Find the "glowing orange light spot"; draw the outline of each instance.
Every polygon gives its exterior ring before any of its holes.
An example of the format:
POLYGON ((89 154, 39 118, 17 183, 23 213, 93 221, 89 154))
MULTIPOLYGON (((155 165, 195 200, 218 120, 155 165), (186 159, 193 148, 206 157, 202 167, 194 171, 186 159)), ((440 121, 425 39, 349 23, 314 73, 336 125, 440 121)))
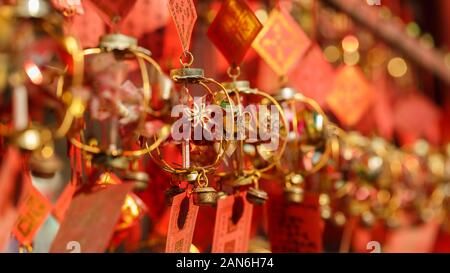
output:
POLYGON ((342 47, 344 50, 345 51, 349 53, 356 52, 359 48, 359 42, 358 40, 355 36, 351 35, 347 35, 342 41, 342 47))

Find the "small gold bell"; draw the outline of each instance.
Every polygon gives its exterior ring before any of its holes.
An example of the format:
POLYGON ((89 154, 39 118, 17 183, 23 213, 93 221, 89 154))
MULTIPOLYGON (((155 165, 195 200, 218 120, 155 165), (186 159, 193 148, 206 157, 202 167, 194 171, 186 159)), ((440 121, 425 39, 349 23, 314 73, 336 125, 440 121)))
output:
POLYGON ((150 179, 147 173, 143 172, 138 172, 128 171, 130 172, 126 172, 124 176, 124 180, 125 182, 134 183, 134 189, 135 191, 139 191, 141 192, 147 189, 150 179))
POLYGON ((256 205, 261 205, 265 203, 268 199, 268 195, 265 191, 251 187, 248 191, 246 197, 249 202, 256 205))
POLYGON ((170 206, 171 206, 173 201, 173 197, 174 197, 179 194, 183 193, 185 190, 177 186, 174 186, 166 190, 165 195, 166 199, 166 203, 170 206))
POLYGON ((210 187, 199 187, 194 189, 192 193, 193 199, 193 203, 196 205, 200 206, 215 205, 217 202, 217 192, 214 188, 210 187))
POLYGON ((291 186, 284 189, 284 197, 287 203, 294 204, 298 204, 302 202, 303 202, 304 196, 304 192, 302 188, 297 186, 291 186))

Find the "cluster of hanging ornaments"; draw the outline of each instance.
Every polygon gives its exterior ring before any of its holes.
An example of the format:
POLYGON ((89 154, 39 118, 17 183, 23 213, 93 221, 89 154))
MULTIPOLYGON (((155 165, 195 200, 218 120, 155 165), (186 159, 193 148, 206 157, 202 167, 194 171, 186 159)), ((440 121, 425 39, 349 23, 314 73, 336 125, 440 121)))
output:
MULTIPOLYGON (((98 47, 81 50, 74 38, 62 34, 63 18, 45 0, 18 0, 16 5, 1 6, 0 19, 4 25, 0 47, 4 77, 0 77, 1 110, 0 130, 2 150, 11 149, 23 151, 21 157, 34 175, 47 178, 57 173, 62 165, 56 156, 54 141, 65 138, 69 140, 73 180, 70 185, 78 190, 75 196, 92 192, 103 192, 117 185, 130 184, 135 191, 146 190, 151 178, 145 170, 146 160, 151 160, 171 176, 166 195, 168 203, 171 207, 166 252, 189 252, 199 206, 217 206, 217 213, 212 252, 247 252, 253 205, 265 204, 269 196, 261 184, 280 184, 285 202, 292 206, 305 202, 306 178, 320 171, 329 175, 320 188, 325 201, 321 203, 322 217, 329 218, 344 214, 348 217, 365 217, 370 214, 391 221, 399 210, 412 206, 421 206, 420 213, 441 207, 449 201, 441 196, 448 185, 444 183, 432 188, 435 193, 432 199, 422 195, 417 200, 392 207, 404 191, 387 182, 402 176, 405 184, 412 183, 405 178, 414 171, 395 172, 385 166, 399 163, 408 154, 398 153, 399 158, 393 158, 395 149, 377 139, 369 140, 354 134, 347 134, 330 122, 318 104, 287 85, 287 74, 301 54, 296 48, 301 37, 292 29, 291 19, 275 8, 264 28, 244 0, 226 0, 208 30, 208 36, 229 62, 229 82, 222 83, 205 76, 203 69, 193 67, 195 57, 190 51, 190 39, 197 16, 192 1, 169 1, 169 8, 178 31, 182 47, 180 59, 181 68, 174 69, 166 76, 148 49, 138 46, 137 39, 120 33, 120 26, 136 1, 110 3, 92 2, 111 29, 110 33, 101 37, 98 47), (248 81, 240 79, 240 66, 253 41, 256 50, 280 77, 279 92, 274 96, 251 86, 248 81), (334 178, 331 173, 338 170, 353 171, 354 177, 342 187, 342 177, 334 178), (388 197, 377 203, 372 201, 368 195, 360 199, 362 190, 381 192, 388 197), (279 46, 287 58, 270 58, 270 46, 279 46), (228 234, 221 228, 229 217, 239 232, 228 234), (279 33, 281 25, 285 27, 293 36, 285 37, 279 33), (224 238, 238 242, 230 250, 224 238), (333 165, 335 170, 323 167, 333 165)), ((147 208, 132 191, 125 192, 114 228, 115 238, 136 226, 147 208)), ((65 15, 70 16, 82 12, 79 6, 59 5, 65 15)), ((62 229, 55 242, 71 227, 61 215, 62 229)), ((113 251, 122 241, 103 242, 113 251)), ((21 244, 31 251, 28 239, 21 244)))

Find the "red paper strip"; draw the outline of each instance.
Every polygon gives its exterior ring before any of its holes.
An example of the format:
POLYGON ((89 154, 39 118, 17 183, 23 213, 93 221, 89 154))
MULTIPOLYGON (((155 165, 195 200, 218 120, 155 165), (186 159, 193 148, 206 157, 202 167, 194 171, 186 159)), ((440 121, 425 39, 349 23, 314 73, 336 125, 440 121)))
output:
POLYGON ((176 26, 177 30, 182 46, 183 50, 185 51, 189 50, 190 42, 193 28, 197 19, 197 13, 194 4, 192 0, 169 0, 168 6, 171 14, 176 26))
POLYGON ((354 126, 362 117, 371 105, 374 93, 371 86, 360 69, 355 66, 344 66, 338 70, 335 80, 334 86, 326 101, 329 107, 343 125, 348 126, 354 126))
POLYGON ((62 222, 67 211, 68 210, 74 194, 76 190, 76 185, 75 183, 71 181, 66 186, 64 190, 59 197, 53 209, 53 214, 56 218, 58 221, 62 222))
POLYGON ((323 221, 320 214, 318 199, 317 195, 306 194, 303 202, 298 205, 286 205, 282 196, 271 196, 269 200, 267 208, 269 217, 269 236, 272 252, 277 253, 293 253, 291 252, 308 253, 312 252, 315 253, 322 252, 322 247, 323 221))
POLYGON ((218 201, 212 249, 212 253, 244 253, 248 251, 248 247, 252 217, 253 205, 248 202, 245 197, 246 193, 243 193, 238 196, 229 196, 218 201))
POLYGON ((165 253, 189 253, 191 245, 197 217, 199 207, 194 205, 192 198, 188 198, 185 193, 183 193, 178 195, 173 198, 173 202, 171 207, 168 231, 165 253))
POLYGON ((311 42, 307 36, 302 30, 291 16, 287 13, 274 9, 271 13, 268 20, 254 42, 253 47, 258 53, 278 75, 285 75, 295 66, 298 61, 305 53, 310 46, 311 42))
POLYGON ((19 151, 15 148, 9 147, 6 151, 3 157, 3 161, 0 170, 0 252, 2 252, 7 244, 13 227, 18 215, 18 208, 23 190, 23 182, 20 175, 21 169, 21 156, 19 151))
POLYGON ((107 248, 114 231, 115 226, 120 216, 122 206, 127 194, 132 190, 134 184, 128 183, 115 185, 108 185, 104 188, 94 192, 81 192, 74 197, 52 245, 50 252, 55 253, 67 252, 67 244, 72 241, 79 243, 82 253, 103 253, 107 248))
MULTIPOLYGON (((12 231, 13 235, 17 238, 19 242, 25 245, 31 244, 37 232, 47 218, 52 208, 52 205, 48 199, 40 193, 38 189, 31 185, 30 191, 24 201, 21 205, 19 209, 19 215, 12 231)), ((28 174, 24 174, 24 179, 29 180, 23 183, 27 183, 31 184, 31 178, 28 174)))
POLYGON ((209 28, 207 34, 209 38, 225 57, 230 64, 240 65, 246 53, 254 40, 262 28, 262 25, 244 0, 228 0, 223 3, 216 17, 209 28))

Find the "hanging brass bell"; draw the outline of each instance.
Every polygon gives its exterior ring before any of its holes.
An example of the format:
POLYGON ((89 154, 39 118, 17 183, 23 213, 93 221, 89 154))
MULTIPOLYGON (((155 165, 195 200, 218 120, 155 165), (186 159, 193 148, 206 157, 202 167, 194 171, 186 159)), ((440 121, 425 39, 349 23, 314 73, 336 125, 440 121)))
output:
POLYGON ((217 192, 214 188, 210 187, 198 187, 193 190, 192 194, 193 198, 193 202, 195 205, 202 206, 215 205, 217 202, 217 192))
POLYGON ((62 169, 63 165, 61 161, 54 153, 47 157, 43 156, 41 152, 33 152, 29 160, 29 166, 31 171, 34 176, 42 178, 52 178, 58 171, 62 169))
POLYGON ((292 204, 299 204, 303 202, 304 198, 304 192, 302 188, 297 186, 291 186, 284 189, 284 197, 286 202, 292 204))
POLYGON ((134 189, 135 191, 139 191, 141 192, 147 189, 150 179, 148 174, 144 172, 133 171, 130 171, 126 172, 123 178, 125 182, 134 183, 134 189))
POLYGON ((261 205, 265 203, 268 199, 268 195, 265 191, 251 187, 247 192, 247 193, 246 197, 249 202, 256 205, 261 205))
POLYGON ((166 190, 165 195, 166 203, 170 206, 171 206, 173 202, 173 198, 179 194, 180 194, 186 191, 185 190, 177 186, 174 186, 166 190))

